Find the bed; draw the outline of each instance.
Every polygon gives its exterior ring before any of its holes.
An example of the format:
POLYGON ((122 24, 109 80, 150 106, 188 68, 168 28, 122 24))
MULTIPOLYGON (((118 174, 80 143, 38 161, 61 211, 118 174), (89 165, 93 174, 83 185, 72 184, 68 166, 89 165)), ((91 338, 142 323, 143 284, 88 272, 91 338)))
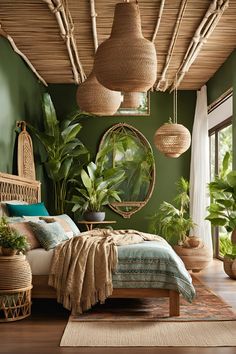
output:
MULTIPOLYGON (((168 244, 164 253, 164 259, 171 253, 175 260, 176 266, 180 272, 181 276, 177 276, 177 281, 166 285, 165 281, 166 274, 173 280, 173 269, 163 269, 163 264, 168 265, 168 259, 163 262, 158 260, 155 265, 153 259, 150 258, 150 253, 155 252, 155 246, 148 241, 143 246, 143 244, 118 247, 119 260, 117 270, 113 276, 114 288, 112 297, 119 298, 142 298, 151 297, 156 298, 161 297, 165 297, 169 298, 169 316, 180 316, 180 306, 179 301, 180 291, 190 302, 194 295, 194 289, 191 283, 191 278, 180 259, 171 248, 168 244), (135 269, 137 261, 136 256, 139 251, 143 252, 141 256, 142 262, 151 264, 149 273, 159 277, 156 281, 151 274, 152 281, 143 279, 139 280, 139 272, 135 269), (159 275, 153 267, 157 264, 161 266, 159 275), (128 278, 121 277, 123 273, 129 274, 128 278)), ((40 182, 4 173, 0 173, 0 202, 15 200, 23 201, 30 204, 39 202, 41 198, 40 182)), ((53 252, 46 251, 42 249, 37 249, 28 252, 27 256, 32 269, 33 279, 33 283, 32 298, 56 298, 56 292, 53 287, 48 286, 48 274, 50 266, 50 260, 53 252), (39 263, 44 264, 44 270, 40 271, 39 263)))

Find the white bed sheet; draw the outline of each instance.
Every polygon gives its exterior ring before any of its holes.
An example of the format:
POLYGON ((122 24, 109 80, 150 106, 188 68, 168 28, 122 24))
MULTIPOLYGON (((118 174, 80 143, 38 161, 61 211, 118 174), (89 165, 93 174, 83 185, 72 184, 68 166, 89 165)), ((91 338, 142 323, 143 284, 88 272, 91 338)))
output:
POLYGON ((41 248, 36 248, 38 249, 34 249, 27 252, 26 257, 30 265, 31 269, 33 275, 48 275, 49 273, 51 263, 54 250, 54 249, 47 251, 45 249, 41 248))

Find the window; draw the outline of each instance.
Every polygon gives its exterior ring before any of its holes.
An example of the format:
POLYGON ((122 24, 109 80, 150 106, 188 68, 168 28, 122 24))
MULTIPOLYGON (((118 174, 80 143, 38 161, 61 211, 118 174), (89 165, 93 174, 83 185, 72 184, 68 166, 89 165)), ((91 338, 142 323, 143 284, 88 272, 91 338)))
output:
MULTIPOLYGON (((233 139, 232 124, 232 93, 226 100, 224 99, 222 103, 218 104, 216 108, 212 110, 209 114, 209 122, 210 128, 209 133, 210 155, 210 180, 214 180, 215 176, 219 174, 225 154, 228 150, 232 155, 232 143, 233 139)), ((224 249, 230 237, 224 227, 216 227, 213 231, 213 241, 215 252, 216 257, 221 259, 224 254, 224 249)), ((231 169, 232 167, 232 160, 231 162, 231 169)))

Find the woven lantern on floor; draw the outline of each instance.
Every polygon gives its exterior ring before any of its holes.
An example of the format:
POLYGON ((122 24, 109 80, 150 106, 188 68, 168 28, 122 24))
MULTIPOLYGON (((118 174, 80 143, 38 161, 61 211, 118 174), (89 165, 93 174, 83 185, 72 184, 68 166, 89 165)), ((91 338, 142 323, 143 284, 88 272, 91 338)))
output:
POLYGON ((144 38, 142 34, 139 8, 137 3, 124 2, 116 4, 112 29, 111 36, 98 47, 95 57, 94 68, 96 76, 99 82, 106 87, 112 90, 124 92, 146 92, 153 86, 156 80, 157 68, 157 62, 155 46, 152 42, 144 38))
POLYGON ((142 93, 140 92, 127 92, 124 94, 124 98, 122 103, 121 104, 120 108, 129 109, 136 109, 141 105, 142 93))
POLYGON ((93 71, 88 78, 79 86, 77 90, 76 97, 77 103, 80 109, 85 112, 100 116, 105 116, 114 115, 118 109, 121 103, 123 98, 120 92, 110 90, 101 85, 98 81, 93 71))

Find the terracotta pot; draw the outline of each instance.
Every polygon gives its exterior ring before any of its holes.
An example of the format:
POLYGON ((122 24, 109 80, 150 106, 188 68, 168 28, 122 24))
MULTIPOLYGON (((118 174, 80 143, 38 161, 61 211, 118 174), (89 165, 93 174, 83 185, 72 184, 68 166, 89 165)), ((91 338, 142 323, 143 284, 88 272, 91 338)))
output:
POLYGON ((182 260, 184 263, 187 270, 191 270, 194 272, 198 272, 207 267, 212 260, 212 255, 209 249, 209 248, 202 244, 203 245, 197 248, 188 248, 180 246, 173 246, 173 247, 175 251, 182 260))
POLYGON ((12 256, 16 255, 17 251, 16 249, 2 247, 2 255, 7 256, 12 256))
POLYGON ((236 279, 236 259, 231 259, 229 255, 228 257, 227 254, 224 258, 223 263, 225 273, 232 279, 236 279))
POLYGON ((188 237, 187 241, 188 247, 192 248, 196 248, 202 246, 202 239, 199 237, 195 236, 192 236, 188 237))

